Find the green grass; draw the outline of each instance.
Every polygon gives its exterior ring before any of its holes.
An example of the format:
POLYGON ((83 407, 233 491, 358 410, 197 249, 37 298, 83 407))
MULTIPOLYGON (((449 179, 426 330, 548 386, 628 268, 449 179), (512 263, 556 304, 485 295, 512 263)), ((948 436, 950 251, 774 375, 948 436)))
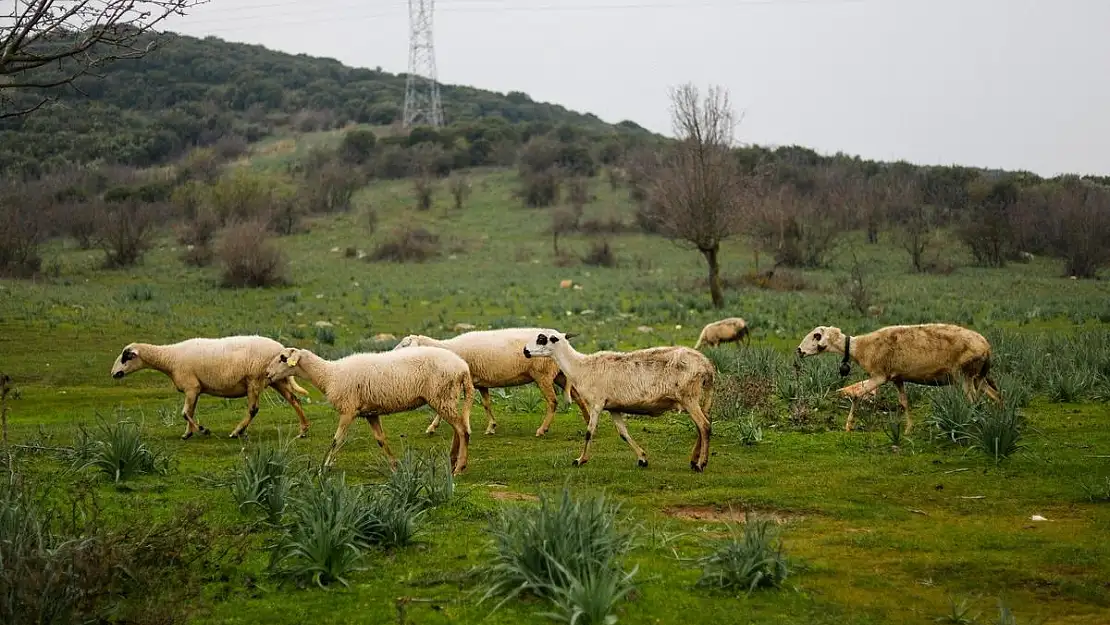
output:
MULTIPOLYGON (((699 255, 642 234, 611 237, 619 267, 554 266, 546 211, 520 208, 511 172, 474 172, 474 191, 464 211, 454 214, 445 188, 430 213, 415 212, 409 182, 378 183, 358 193, 352 213, 312 221, 310 232, 279 240, 292 262, 292 287, 235 291, 217 287, 217 270, 184 267, 167 236, 136 269, 100 270, 100 255, 52 242, 45 254, 58 276, 33 282, 0 281, 0 368, 14 378, 19 397, 10 401, 11 438, 22 466, 45 479, 70 465, 33 449, 74 444, 79 423, 95 429, 97 415, 139 423, 145 444, 171 458, 169 474, 140 475, 118 485, 103 477, 94 482, 105 520, 120 526, 169 518, 187 502, 205 505, 207 521, 231 534, 250 531, 247 557, 205 577, 189 603, 194 623, 398 622, 431 623, 543 623, 551 606, 534 600, 511 600, 491 615, 474 568, 489 558, 489 520, 501 507, 568 484, 577 491, 604 492, 621 503, 621 524, 638 532, 625 566, 636 567, 635 590, 615 611, 622 623, 684 623, 695 609, 701 622, 791 623, 926 623, 950 611, 949 597, 972 597, 976 613, 996 614, 996 598, 1003 595, 1021 622, 1105 622, 1110 619, 1110 507, 1094 488, 1110 476, 1110 412, 1097 378, 1076 390, 1058 380, 1076 369, 1095 375, 1104 364, 1084 355, 1104 353, 1094 339, 1062 339, 1081 328, 1105 332, 1110 318, 1110 283, 1061 279, 1061 264, 1046 258, 996 271, 963 266, 947 277, 909 274, 907 257, 885 237, 877 247, 856 243, 882 314, 863 318, 852 311, 836 285, 849 266, 846 246, 833 252, 828 269, 800 272, 810 287, 800 293, 731 288, 726 311, 710 310, 699 255), (721 347, 713 356, 723 369, 753 379, 766 376, 777 384, 766 404, 734 413, 759 424, 763 438, 754 446, 732 422, 717 423, 705 474, 688 470, 695 430, 684 414, 629 421, 634 436, 651 457, 644 470, 604 417, 589 465, 571 468, 585 434, 577 409, 563 406, 548 436, 533 437, 544 410, 536 388, 494 392, 498 434, 483 436, 485 415, 476 405, 469 469, 456 479, 451 500, 425 512, 413 546, 369 552, 359 570, 343 576, 350 586, 292 588, 267 575, 267 549, 280 531, 241 511, 227 484, 243 465, 243 442, 225 437, 246 412, 245 401, 201 396, 196 415, 214 434, 181 442, 181 397, 163 375, 147 371, 116 382, 108 375, 114 357, 130 341, 169 342, 193 336, 258 332, 330 356, 373 347, 376 333, 451 335, 457 322, 486 327, 537 325, 582 333, 576 344, 583 350, 694 342, 703 323, 735 314, 754 325, 753 348, 721 347), (813 326, 832 324, 856 334, 889 323, 955 321, 996 337, 998 371, 1025 381, 1035 393, 1026 408, 1024 448, 1000 464, 981 453, 934 439, 925 423, 934 390, 912 388, 915 431, 893 451, 877 410, 860 432, 841 432, 848 405, 826 391, 862 378, 858 368, 842 381, 834 358, 814 361, 793 379, 790 351, 813 326), (782 588, 739 598, 696 586, 711 539, 729 536, 725 524, 687 518, 730 508, 781 517, 780 537, 794 567, 782 588), (448 241, 443 259, 419 265, 393 265, 343 257, 347 246, 368 252, 397 225, 423 224, 448 241), (364 230, 361 210, 370 204, 383 220, 372 236, 364 230), (316 320, 333 323, 334 344, 317 344, 316 320), (808 409, 805 428, 790 415, 808 409), (559 289, 567 277, 584 288, 559 289)), ((355 423, 337 462, 351 483, 381 483, 379 450, 368 427, 355 423)), ((424 436, 431 413, 422 410, 382 418, 393 451, 448 449, 449 435, 424 436)), ((291 445, 318 465, 334 433, 336 414, 312 387, 310 436, 291 445)), ((295 435, 295 414, 271 390, 250 430, 252 443, 295 435)), ((626 198, 598 180, 586 216, 632 215, 626 198)), ((740 240, 723 250, 725 276, 736 277, 754 268, 754 255, 740 240)), ((585 254, 591 238, 572 235, 559 245, 585 254)), ((890 408, 895 391, 884 387, 881 406, 890 408)))

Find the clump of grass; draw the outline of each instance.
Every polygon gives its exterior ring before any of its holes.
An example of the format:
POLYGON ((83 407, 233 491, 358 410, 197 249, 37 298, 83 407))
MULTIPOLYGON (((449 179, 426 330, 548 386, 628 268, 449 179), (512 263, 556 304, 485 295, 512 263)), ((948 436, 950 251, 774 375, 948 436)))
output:
POLYGON ((711 544, 712 552, 699 559, 698 563, 702 568, 702 574, 698 581, 698 586, 748 594, 759 588, 779 588, 790 573, 790 563, 783 550, 781 540, 776 542, 777 533, 773 519, 764 518, 749 518, 745 524, 742 536, 738 536, 734 527, 729 526, 732 537, 711 544))
POLYGON ((315 339, 318 344, 325 345, 334 345, 336 340, 336 334, 332 327, 323 326, 321 327, 316 327, 315 332, 315 339))
POLYGON ((551 601, 559 612, 548 614, 569 623, 595 624, 616 622, 613 608, 632 588, 631 581, 637 569, 627 573, 620 562, 632 545, 633 535, 617 526, 618 505, 601 494, 576 497, 565 486, 560 495, 541 494, 538 506, 515 506, 502 508, 492 521, 489 530, 493 538, 493 559, 483 567, 488 586, 482 601, 492 597, 502 597, 495 610, 511 598, 527 593, 551 601))
POLYGON ((231 493, 241 511, 260 510, 265 516, 268 523, 279 524, 288 505, 290 495, 299 483, 296 470, 292 465, 296 459, 290 439, 274 445, 264 443, 250 446, 243 457, 243 463, 236 472, 230 486, 231 493))
POLYGON ((948 442, 958 445, 966 445, 971 441, 973 428, 978 412, 975 406, 967 400, 962 390, 956 385, 938 388, 931 398, 932 410, 925 423, 936 430, 939 436, 948 442))
POLYGON ((1110 476, 1105 476, 1100 480, 1096 478, 1089 482, 1085 480, 1080 483, 1085 495, 1090 502, 1095 503, 1110 503, 1110 476))
POLYGON ((1024 415, 1011 403, 1000 407, 993 404, 985 405, 979 402, 978 406, 980 413, 975 421, 971 435, 974 446, 996 462, 1001 462, 1022 448, 1022 441, 1026 420, 1024 415))
POLYGON ((382 487, 391 498, 405 506, 413 506, 421 510, 437 506, 449 501, 454 492, 455 486, 449 455, 443 451, 424 453, 418 453, 408 447, 399 459, 396 467, 390 468, 384 460, 379 466, 379 470, 387 476, 387 481, 382 487))
POLYGON ((343 473, 324 476, 292 498, 288 511, 291 521, 271 551, 270 569, 279 575, 303 583, 310 581, 322 587, 335 582, 348 586, 346 577, 360 569, 364 551, 359 535, 367 516, 360 488, 347 484, 343 473))
POLYGON ((975 621, 977 616, 969 616, 972 606, 967 598, 963 598, 958 601, 953 597, 948 597, 949 609, 948 613, 938 617, 934 618, 935 622, 953 625, 972 625, 975 621))
POLYGON ((755 445, 763 440, 763 434, 762 429, 755 415, 749 413, 747 416, 737 421, 737 435, 738 439, 742 444, 750 446, 755 445))
POLYGON ((139 475, 152 474, 165 474, 169 467, 169 458, 161 452, 147 445, 143 440, 138 425, 129 421, 119 421, 113 424, 101 420, 99 436, 91 436, 83 426, 80 427, 74 451, 74 468, 80 470, 89 467, 94 467, 117 483, 128 480, 139 475))
POLYGON ((904 420, 900 411, 894 411, 885 416, 882 422, 882 430, 894 447, 900 447, 904 441, 904 420))

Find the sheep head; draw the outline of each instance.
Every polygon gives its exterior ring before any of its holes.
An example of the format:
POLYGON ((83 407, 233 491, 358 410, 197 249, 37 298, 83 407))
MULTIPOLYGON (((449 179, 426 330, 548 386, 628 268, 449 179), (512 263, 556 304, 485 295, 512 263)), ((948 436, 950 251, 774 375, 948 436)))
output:
POLYGON ((272 359, 267 368, 267 377, 270 383, 289 377, 298 372, 298 364, 303 351, 295 348, 284 348, 272 359))
POLYGON ((802 340, 796 349, 796 353, 798 357, 810 356, 826 352, 831 347, 835 347, 839 348, 843 343, 843 334, 839 328, 826 326, 818 326, 809 332, 802 340))
POLYGON ((422 344, 421 342, 422 336, 418 335, 407 335, 398 342, 392 350, 396 350, 414 346, 418 346, 422 344))
POLYGON ((135 342, 125 347, 115 361, 111 370, 111 374, 114 379, 121 379, 126 375, 145 368, 146 364, 141 357, 140 349, 135 342))
POLYGON ((534 339, 525 345, 523 349, 523 353, 526 358, 539 357, 552 357, 555 347, 560 341, 566 341, 578 335, 574 333, 568 333, 564 334, 554 330, 544 330, 534 339))

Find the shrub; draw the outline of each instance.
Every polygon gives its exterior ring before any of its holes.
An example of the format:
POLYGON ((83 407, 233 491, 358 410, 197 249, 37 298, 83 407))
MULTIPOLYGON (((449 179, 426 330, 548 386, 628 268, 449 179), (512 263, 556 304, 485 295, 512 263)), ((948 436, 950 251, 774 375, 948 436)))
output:
POLYGON ((356 164, 364 164, 369 160, 373 153, 377 143, 377 137, 371 130, 357 129, 346 132, 339 149, 340 156, 345 162, 356 164))
POLYGON ((79 249, 86 250, 91 249, 96 239, 98 222, 96 212, 91 204, 85 203, 71 203, 57 208, 55 214, 55 219, 63 224, 65 234, 72 238, 78 245, 79 249))
POLYGON ((938 434, 948 442, 958 445, 966 445, 971 441, 973 427, 978 416, 978 412, 973 404, 969 403, 959 385, 939 388, 931 397, 932 409, 930 415, 924 422, 937 430, 938 434))
POLYGON ((553 167, 539 172, 522 173, 520 177, 521 185, 518 196, 522 198, 528 207, 546 207, 556 204, 559 200, 560 174, 558 168, 553 167))
POLYGON ((757 588, 779 588, 790 573, 789 562, 783 551, 781 541, 773 545, 776 536, 773 520, 764 518, 749 518, 745 524, 742 537, 738 537, 732 527, 732 537, 712 544, 712 552, 698 561, 703 570, 698 582, 698 586, 708 586, 716 589, 749 594, 757 588))
POLYGON ((581 259, 583 263, 594 266, 614 267, 618 265, 615 253, 606 239, 592 244, 590 251, 581 259))
POLYGON ((460 211, 463 209, 466 200, 470 194, 472 189, 470 180, 465 176, 458 174, 453 174, 450 179, 449 184, 450 191, 454 200, 454 204, 455 210, 460 211))
POLYGON ((14 197, 0 197, 0 276, 15 277, 30 277, 37 273, 41 267, 42 261, 39 251, 39 247, 46 237, 45 215, 24 203, 19 196, 14 197))
POLYGON ((152 245, 152 239, 159 215, 156 207, 145 203, 135 197, 119 202, 104 203, 99 209, 99 225, 97 229, 98 245, 105 251, 105 266, 109 268, 129 267, 138 264, 152 245))
POLYGON ((292 492, 299 482, 293 464, 297 459, 290 439, 275 445, 261 444, 250 446, 242 457, 243 464, 236 472, 230 486, 231 493, 240 511, 246 512, 257 509, 264 514, 268 522, 275 525, 280 523, 292 492))
POLYGON ((809 287, 803 276, 797 272, 776 267, 764 272, 750 271, 741 276, 740 282, 747 285, 762 289, 784 292, 804 290, 809 287))
POLYGON ((227 287, 267 287, 287 284, 288 261, 283 253, 265 234, 266 228, 264 222, 257 220, 234 226, 226 230, 219 244, 218 255, 222 265, 222 284, 227 287))
POLYGON ((368 257, 371 261, 386 261, 402 263, 407 262, 424 262, 440 255, 441 245, 439 236, 420 227, 404 226, 395 231, 390 240, 380 243, 368 257))
POLYGON ((562 613, 561 617, 571 622, 594 623, 612 622, 610 614, 615 603, 631 590, 630 581, 636 570, 626 574, 620 561, 632 546, 632 534, 617 527, 618 505, 607 500, 603 494, 574 498, 566 487, 558 497, 541 494, 538 507, 505 507, 492 519, 489 531, 493 538, 493 558, 483 568, 487 589, 482 599, 502 597, 495 610, 510 599, 527 592, 553 602, 562 613))
POLYGON ((435 180, 430 176, 420 175, 413 178, 413 187, 418 210, 426 211, 431 209, 433 205, 435 189, 435 180))
POLYGON ((350 208, 353 195, 363 184, 362 178, 356 170, 332 159, 321 166, 312 168, 306 175, 300 190, 305 208, 311 213, 324 213, 347 212, 350 208))
POLYGON ((168 457, 150 447, 143 441, 138 426, 132 422, 122 421, 112 424, 102 421, 100 425, 100 435, 92 439, 83 427, 79 430, 79 438, 75 455, 75 468, 80 469, 94 467, 116 482, 126 481, 138 475, 164 473, 168 470, 168 457))
POLYGON ((1023 447, 1021 442, 1026 422, 1024 414, 1020 413, 1017 406, 1007 403, 1000 407, 992 403, 982 405, 981 412, 974 425, 972 437, 974 446, 997 463, 1004 460, 1023 447))

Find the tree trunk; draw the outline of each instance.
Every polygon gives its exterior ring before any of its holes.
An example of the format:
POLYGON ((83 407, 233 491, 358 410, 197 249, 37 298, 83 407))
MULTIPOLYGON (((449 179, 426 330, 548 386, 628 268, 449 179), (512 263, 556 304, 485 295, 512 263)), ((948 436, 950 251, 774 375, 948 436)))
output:
POLYGON ((718 309, 723 308, 724 304, 723 296, 720 281, 718 256, 719 246, 700 250, 705 257, 708 267, 708 280, 713 307, 718 309))

